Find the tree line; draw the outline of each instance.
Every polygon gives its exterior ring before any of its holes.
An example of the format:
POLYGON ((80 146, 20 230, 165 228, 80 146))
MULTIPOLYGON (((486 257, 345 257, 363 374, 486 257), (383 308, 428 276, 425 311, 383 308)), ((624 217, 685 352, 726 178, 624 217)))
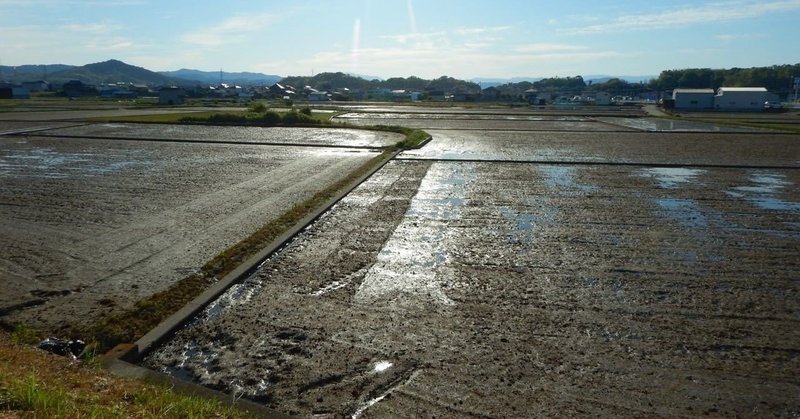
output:
POLYGON ((480 87, 477 83, 461 80, 446 76, 431 80, 423 79, 415 76, 390 78, 385 80, 374 79, 368 80, 341 72, 322 73, 311 76, 293 76, 282 79, 279 83, 299 88, 309 86, 318 90, 331 91, 347 88, 351 90, 359 90, 366 91, 383 89, 417 91, 425 92, 434 91, 457 92, 476 93, 480 92, 480 87))
POLYGON ((663 70, 658 77, 645 82, 633 83, 617 78, 613 78, 601 83, 585 82, 581 76, 548 78, 533 82, 511 83, 497 86, 500 97, 510 98, 522 96, 526 90, 533 89, 543 92, 555 92, 578 95, 584 92, 607 92, 612 95, 633 96, 647 92, 672 90, 676 88, 708 88, 717 89, 721 87, 766 87, 769 91, 780 94, 792 92, 794 77, 800 77, 800 64, 780 65, 765 67, 720 69, 699 68, 663 70))

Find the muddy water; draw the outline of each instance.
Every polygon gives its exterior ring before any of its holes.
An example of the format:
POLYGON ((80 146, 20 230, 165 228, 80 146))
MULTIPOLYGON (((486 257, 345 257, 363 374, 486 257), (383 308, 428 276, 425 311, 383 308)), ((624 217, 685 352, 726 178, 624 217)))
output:
POLYGON ((109 312, 128 308, 136 301, 149 296, 200 268, 206 261, 282 213, 376 156, 370 150, 226 144, 197 144, 68 138, 1 136, 0 149, 0 323, 12 326, 21 322, 56 335, 69 333, 69 328, 87 325, 109 312))
POLYGON ((328 145, 354 147, 381 147, 393 145, 404 138, 401 134, 386 132, 378 132, 348 129, 312 128, 254 127, 193 126, 162 124, 96 124, 51 130, 46 133, 55 135, 86 136, 135 139, 140 138, 172 139, 179 140, 240 142, 269 144, 273 143, 322 146, 328 145))
POLYGON ((489 130, 449 130, 430 129, 433 140, 421 149, 404 152, 400 158, 460 160, 464 159, 526 161, 572 162, 638 163, 657 166, 663 164, 748 166, 753 165, 800 167, 800 152, 796 152, 798 147, 798 137, 789 135, 729 133, 721 134, 682 133, 610 132, 552 132, 489 130))
POLYGON ((633 128, 638 130, 656 132, 742 132, 746 133, 759 132, 769 132, 773 130, 759 128, 730 126, 713 124, 695 121, 686 121, 655 118, 596 118, 597 120, 622 127, 633 128))
POLYGON ((800 246, 799 175, 796 170, 690 169, 457 162, 395 161, 354 192, 256 273, 148 358, 146 365, 257 400, 283 411, 306 416, 418 417, 531 416, 790 416, 798 414, 800 318, 800 260, 796 257, 800 246), (763 207, 764 198, 782 204, 763 207))

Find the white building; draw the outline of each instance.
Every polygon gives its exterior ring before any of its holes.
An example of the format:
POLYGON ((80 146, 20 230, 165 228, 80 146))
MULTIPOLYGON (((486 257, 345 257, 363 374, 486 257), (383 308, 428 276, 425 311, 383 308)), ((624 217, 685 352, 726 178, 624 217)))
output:
POLYGON ((675 104, 675 109, 713 109, 715 104, 714 99, 714 90, 709 88, 707 89, 686 89, 680 88, 673 90, 672 98, 675 104))
POLYGON ((768 93, 766 88, 762 87, 720 87, 714 99, 715 108, 721 110, 763 110, 768 93))
POLYGON ((328 92, 324 92, 314 91, 308 94, 308 100, 311 101, 329 101, 330 99, 327 93, 328 92))

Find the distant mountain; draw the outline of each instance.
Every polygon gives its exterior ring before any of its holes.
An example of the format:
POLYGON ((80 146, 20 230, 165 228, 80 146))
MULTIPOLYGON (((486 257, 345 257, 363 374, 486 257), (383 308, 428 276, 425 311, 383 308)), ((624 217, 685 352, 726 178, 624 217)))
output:
POLYGON ((104 62, 89 64, 79 67, 75 67, 54 73, 48 76, 50 82, 65 82, 71 80, 79 80, 85 83, 95 84, 114 83, 120 82, 141 84, 158 85, 172 85, 177 84, 182 85, 191 84, 186 81, 173 78, 162 75, 143 68, 127 64, 121 61, 112 59, 104 62))
POLYGON ((372 81, 373 80, 383 81, 385 80, 383 77, 366 75, 354 73, 345 73, 348 75, 366 80, 372 81))
MULTIPOLYGON (((222 72, 222 83, 241 85, 271 85, 281 80, 283 77, 275 75, 269 75, 260 73, 244 72, 222 72)), ((220 83, 220 72, 208 71, 204 71, 184 68, 176 71, 162 71, 158 74, 169 77, 195 81, 215 85, 220 83)))
POLYGON ((598 75, 588 75, 583 77, 587 85, 591 80, 592 84, 604 83, 610 80, 615 78, 623 80, 629 83, 638 83, 643 82, 647 83, 651 80, 659 78, 653 75, 637 76, 620 76, 598 75))
POLYGON ((544 79, 541 77, 515 77, 511 78, 474 78, 469 80, 480 85, 483 90, 490 87, 494 87, 507 84, 525 82, 534 82, 544 79))
POLYGON ((75 66, 60 64, 49 64, 45 65, 31 65, 9 66, 0 66, 0 80, 18 83, 27 81, 46 80, 54 73, 55 73, 74 68, 75 66))

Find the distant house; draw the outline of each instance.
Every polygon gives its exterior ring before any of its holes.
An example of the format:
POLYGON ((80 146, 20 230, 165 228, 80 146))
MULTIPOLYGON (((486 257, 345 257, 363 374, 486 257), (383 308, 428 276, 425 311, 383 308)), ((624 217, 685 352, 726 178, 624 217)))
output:
POLYGON ((25 87, 19 85, 15 85, 10 83, 0 83, 0 99, 30 99, 31 93, 29 89, 25 87))
POLYGON ((540 91, 536 89, 528 89, 522 93, 523 98, 531 105, 546 105, 549 95, 540 91))
POLYGON ((445 92, 442 90, 429 90, 428 92, 427 90, 427 95, 431 100, 436 101, 442 101, 446 100, 447 96, 445 92))
POLYGON ((323 92, 315 91, 308 94, 308 100, 311 101, 329 101, 330 99, 327 93, 328 92, 323 92))
POLYGON ((128 86, 128 90, 135 92, 139 95, 147 95, 151 93, 151 91, 148 85, 139 83, 137 84, 132 83, 128 86))
POLYGON ((767 89, 763 87, 719 87, 717 94, 714 98, 714 105, 716 109, 734 111, 763 110, 768 93, 767 89))
POLYGON ((40 80, 36 81, 22 82, 22 87, 28 88, 30 92, 44 92, 50 90, 50 84, 45 81, 40 80))
POLYGON ((78 80, 72 80, 62 85, 62 90, 65 96, 70 97, 96 96, 98 93, 97 89, 93 86, 88 85, 78 80))
POLYGON ((159 90, 159 105, 181 105, 185 103, 185 97, 186 95, 184 90, 180 88, 176 87, 166 87, 159 90))
POLYGON ((500 96, 500 90, 496 87, 492 86, 482 90, 481 95, 481 100, 486 101, 495 101, 499 100, 500 96))
POLYGON ((597 105, 606 106, 611 105, 612 101, 611 98, 611 94, 607 92, 597 92, 594 97, 595 99, 595 105, 597 105))
POLYGON ((694 109, 696 110, 709 109, 714 109, 714 90, 709 88, 707 89, 689 89, 679 88, 673 90, 672 98, 674 102, 674 109, 694 109))

